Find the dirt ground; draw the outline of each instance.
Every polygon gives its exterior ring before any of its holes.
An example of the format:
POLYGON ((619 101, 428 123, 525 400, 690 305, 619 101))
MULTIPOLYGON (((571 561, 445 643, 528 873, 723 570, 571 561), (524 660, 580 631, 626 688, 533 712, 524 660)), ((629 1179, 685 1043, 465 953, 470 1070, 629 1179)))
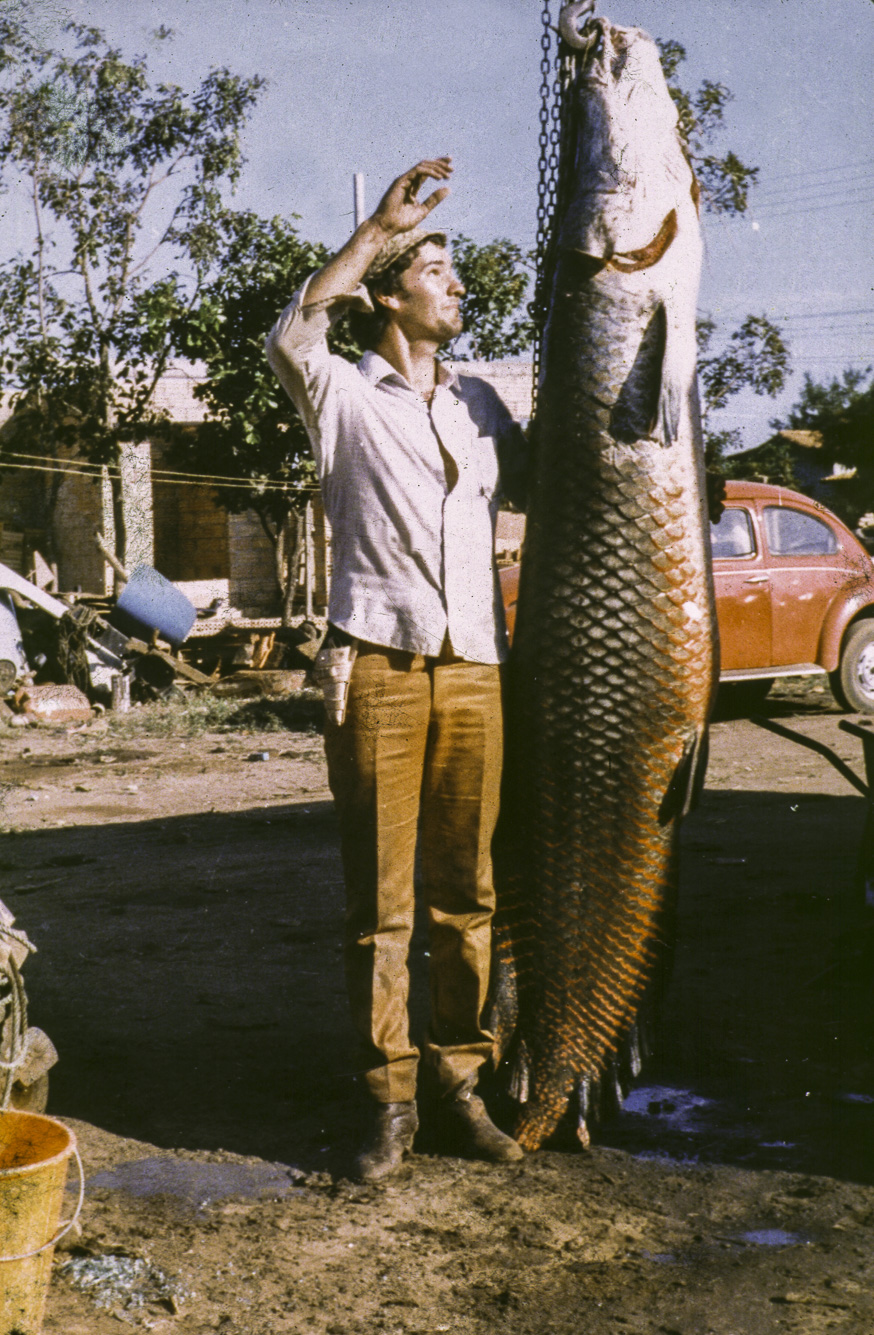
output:
MULTIPOLYGON (((348 1182, 363 1109, 355 1046, 347 1018, 338 941, 343 887, 320 739, 313 731, 277 730, 268 709, 229 708, 222 730, 194 731, 191 714, 157 706, 76 728, 0 729, 0 893, 40 950, 25 966, 32 1021, 48 1031, 61 1055, 52 1075, 49 1110, 76 1128, 88 1178, 81 1237, 57 1255, 44 1331, 66 1335, 106 1335, 127 1327, 185 1335, 342 1335, 506 1332, 510 1335, 756 1335, 773 1332, 870 1334, 874 1326, 874 1068, 872 1060, 874 909, 864 909, 855 870, 865 811, 861 743, 844 732, 828 691, 811 679, 773 693, 757 720, 724 712, 714 726, 707 793, 684 829, 679 949, 660 1056, 590 1154, 563 1140, 502 1169, 458 1159, 430 1117, 403 1175, 377 1189, 348 1182)), ((413 949, 418 1018, 427 943, 418 932, 413 949)), ((510 1112, 497 1088, 489 1094, 497 1118, 507 1124, 510 1112)))

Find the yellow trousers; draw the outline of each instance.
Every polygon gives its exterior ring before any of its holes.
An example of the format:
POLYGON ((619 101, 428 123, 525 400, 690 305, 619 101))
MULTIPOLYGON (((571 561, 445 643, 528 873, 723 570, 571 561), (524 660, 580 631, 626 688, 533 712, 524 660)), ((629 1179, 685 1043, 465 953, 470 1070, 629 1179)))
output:
POLYGON ((346 977, 353 1019, 366 1048, 367 1083, 372 1097, 382 1103, 414 1100, 419 1052, 410 1040, 408 955, 414 920, 414 863, 418 838, 430 940, 430 1024, 424 1053, 442 1091, 449 1093, 471 1078, 490 1054, 492 1037, 481 1023, 489 977, 494 892, 490 848, 498 811, 502 748, 500 668, 457 659, 447 647, 438 659, 361 643, 353 669, 345 721, 340 727, 328 723, 325 740, 330 782, 339 817, 347 898, 345 929, 346 977))

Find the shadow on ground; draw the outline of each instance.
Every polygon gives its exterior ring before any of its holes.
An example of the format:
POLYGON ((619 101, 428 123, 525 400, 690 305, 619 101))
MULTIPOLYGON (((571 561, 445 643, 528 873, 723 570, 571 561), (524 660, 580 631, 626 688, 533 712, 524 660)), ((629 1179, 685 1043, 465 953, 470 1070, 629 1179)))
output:
MULTIPOLYGON (((341 1175, 348 1172, 362 1106, 355 1047, 346 1011, 340 943, 343 896, 335 823, 329 803, 311 803, 233 814, 215 813, 146 822, 25 832, 7 836, 0 859, 5 899, 40 950, 26 968, 33 1020, 51 1035, 62 1057, 52 1076, 50 1110, 166 1147, 223 1148, 341 1175)), ((679 950, 665 1017, 663 1051, 632 1108, 604 1132, 607 1142, 637 1152, 814 1172, 873 1182, 870 1147, 874 1124, 872 930, 853 886, 864 809, 863 798, 765 792, 710 792, 685 826, 679 950)), ((414 944, 416 1007, 421 1011, 427 944, 419 931, 414 944)))

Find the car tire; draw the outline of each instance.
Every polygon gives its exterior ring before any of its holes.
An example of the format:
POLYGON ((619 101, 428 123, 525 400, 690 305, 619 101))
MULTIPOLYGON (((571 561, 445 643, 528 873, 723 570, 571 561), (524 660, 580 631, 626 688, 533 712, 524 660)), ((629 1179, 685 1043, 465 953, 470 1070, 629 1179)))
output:
POLYGON ((848 634, 844 644, 839 668, 829 676, 832 691, 839 704, 846 710, 874 715, 874 619, 866 619, 853 627, 848 634))

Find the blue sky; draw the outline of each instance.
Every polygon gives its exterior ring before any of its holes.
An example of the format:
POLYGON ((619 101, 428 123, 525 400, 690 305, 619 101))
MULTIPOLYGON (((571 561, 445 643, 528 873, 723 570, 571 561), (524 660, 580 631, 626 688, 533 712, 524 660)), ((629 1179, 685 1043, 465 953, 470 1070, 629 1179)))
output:
MULTIPOLYGON (((98 25, 128 53, 147 52, 154 74, 190 86, 215 64, 269 79, 245 137, 248 162, 236 201, 265 213, 299 214, 301 233, 337 246, 352 228, 352 172, 364 172, 368 205, 395 174, 422 156, 450 152, 457 164, 452 196, 439 209, 441 224, 483 242, 500 235, 531 245, 536 205, 540 6, 532 0, 248 0, 38 0, 39 20, 46 30, 68 17, 98 25), (151 34, 160 23, 176 30, 173 43, 157 43, 151 34)), ((794 375, 789 389, 777 402, 743 395, 726 412, 723 425, 741 427, 747 446, 765 437, 769 417, 789 408, 805 370, 822 380, 846 366, 874 364, 874 163, 871 70, 874 65, 874 3, 870 0, 612 0, 597 11, 683 44, 688 52, 683 81, 694 86, 703 78, 725 83, 734 95, 721 145, 762 170, 747 216, 734 221, 705 220, 706 258, 699 305, 728 333, 748 312, 764 313, 783 324, 792 348, 794 375)))

